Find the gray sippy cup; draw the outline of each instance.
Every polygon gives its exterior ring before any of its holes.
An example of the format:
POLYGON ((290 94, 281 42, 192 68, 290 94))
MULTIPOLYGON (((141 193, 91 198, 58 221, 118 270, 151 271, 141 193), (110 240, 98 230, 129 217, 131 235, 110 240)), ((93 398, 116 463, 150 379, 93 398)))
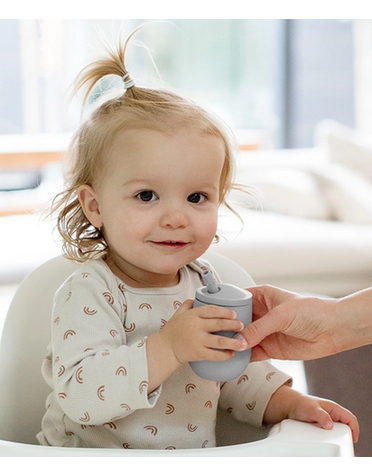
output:
MULTIPOLYGON (((228 308, 234 310, 237 314, 237 319, 244 323, 245 327, 252 321, 252 294, 247 291, 230 284, 220 283, 215 283, 211 271, 207 270, 202 272, 202 275, 205 286, 197 289, 193 308, 205 305, 215 305, 228 308)), ((246 351, 236 352, 233 358, 226 361, 219 362, 213 361, 195 361, 189 363, 196 374, 201 377, 210 380, 222 381, 233 380, 243 373, 250 360, 251 354, 251 349, 247 349, 246 351)), ((227 332, 218 332, 217 334, 229 337, 237 338, 241 337, 239 333, 227 332)))

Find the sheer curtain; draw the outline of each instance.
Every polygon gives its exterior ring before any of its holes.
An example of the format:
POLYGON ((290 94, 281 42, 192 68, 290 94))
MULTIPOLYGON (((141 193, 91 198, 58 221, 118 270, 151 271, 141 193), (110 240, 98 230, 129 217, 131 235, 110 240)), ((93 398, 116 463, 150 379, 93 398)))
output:
POLYGON ((372 134, 372 20, 367 19, 365 20, 354 20, 354 41, 355 49, 354 53, 355 63, 354 67, 355 75, 355 108, 356 128, 367 133, 372 134))
MULTIPOLYGON (((149 50, 135 46, 129 47, 127 63, 132 75, 138 85, 153 87, 170 87, 188 96, 217 113, 235 129, 259 129, 274 132, 278 124, 278 116, 276 100, 278 24, 279 20, 170 20, 164 21, 136 20, 0 20, 0 25, 6 21, 14 32, 12 39, 0 36, 0 41, 13 51, 15 60, 9 64, 15 69, 9 71, 11 77, 9 94, 13 94, 12 103, 18 105, 20 113, 13 121, 17 123, 20 133, 52 133, 69 132, 75 129, 80 119, 79 102, 67 103, 66 91, 80 69, 103 52, 100 41, 102 36, 110 40, 120 34, 125 37, 132 29, 143 23, 151 23, 136 35, 135 40, 147 46, 149 50), (160 77, 154 66, 150 54, 160 74, 160 77), (15 80, 21 83, 17 90, 15 80)), ((2 108, 0 103, 0 117, 8 120, 9 108, 2 108)))

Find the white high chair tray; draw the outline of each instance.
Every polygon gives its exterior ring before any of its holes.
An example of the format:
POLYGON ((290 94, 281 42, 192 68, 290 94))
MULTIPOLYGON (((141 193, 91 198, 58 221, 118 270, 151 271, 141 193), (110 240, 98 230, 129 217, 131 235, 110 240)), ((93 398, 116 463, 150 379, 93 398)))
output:
POLYGON ((197 457, 237 457, 241 456, 248 457, 350 457, 354 456, 349 427, 340 423, 335 423, 333 430, 323 430, 315 425, 291 420, 285 420, 273 426, 267 438, 258 441, 247 443, 213 448, 176 450, 140 450, 77 448, 46 447, 42 446, 16 443, 0 440, 0 457, 6 456, 13 457, 17 456, 32 457, 50 456, 103 457, 145 457, 184 456, 197 457))

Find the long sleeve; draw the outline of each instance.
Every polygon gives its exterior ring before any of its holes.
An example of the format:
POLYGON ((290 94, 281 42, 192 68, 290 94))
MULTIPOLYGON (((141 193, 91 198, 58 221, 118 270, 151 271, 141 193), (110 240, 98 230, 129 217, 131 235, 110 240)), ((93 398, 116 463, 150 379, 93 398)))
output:
POLYGON ((75 422, 93 425, 103 423, 127 416, 135 410, 153 407, 155 398, 147 397, 147 366, 145 338, 128 344, 125 327, 125 300, 114 277, 98 262, 94 274, 83 268, 73 275, 57 292, 54 305, 52 323, 52 346, 53 386, 61 407, 68 417, 75 422))
POLYGON ((273 366, 267 361, 250 363, 247 367, 246 370, 241 376, 234 380, 226 382, 221 386, 221 394, 219 402, 219 407, 232 414, 235 419, 246 422, 256 427, 261 427, 263 424, 263 418, 268 402, 275 391, 281 386, 285 384, 290 385, 293 380, 287 375, 273 366))

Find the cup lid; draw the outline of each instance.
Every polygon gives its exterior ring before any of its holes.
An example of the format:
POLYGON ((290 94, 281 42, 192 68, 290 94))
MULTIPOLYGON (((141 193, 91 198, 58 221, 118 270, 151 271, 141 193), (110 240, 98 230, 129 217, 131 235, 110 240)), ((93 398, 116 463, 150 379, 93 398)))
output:
POLYGON ((244 306, 248 304, 252 298, 252 294, 250 292, 231 284, 221 283, 217 283, 218 288, 219 288, 218 292, 209 293, 206 286, 201 287, 197 289, 196 294, 196 298, 197 300, 206 304, 211 304, 223 306, 228 307, 244 306))

